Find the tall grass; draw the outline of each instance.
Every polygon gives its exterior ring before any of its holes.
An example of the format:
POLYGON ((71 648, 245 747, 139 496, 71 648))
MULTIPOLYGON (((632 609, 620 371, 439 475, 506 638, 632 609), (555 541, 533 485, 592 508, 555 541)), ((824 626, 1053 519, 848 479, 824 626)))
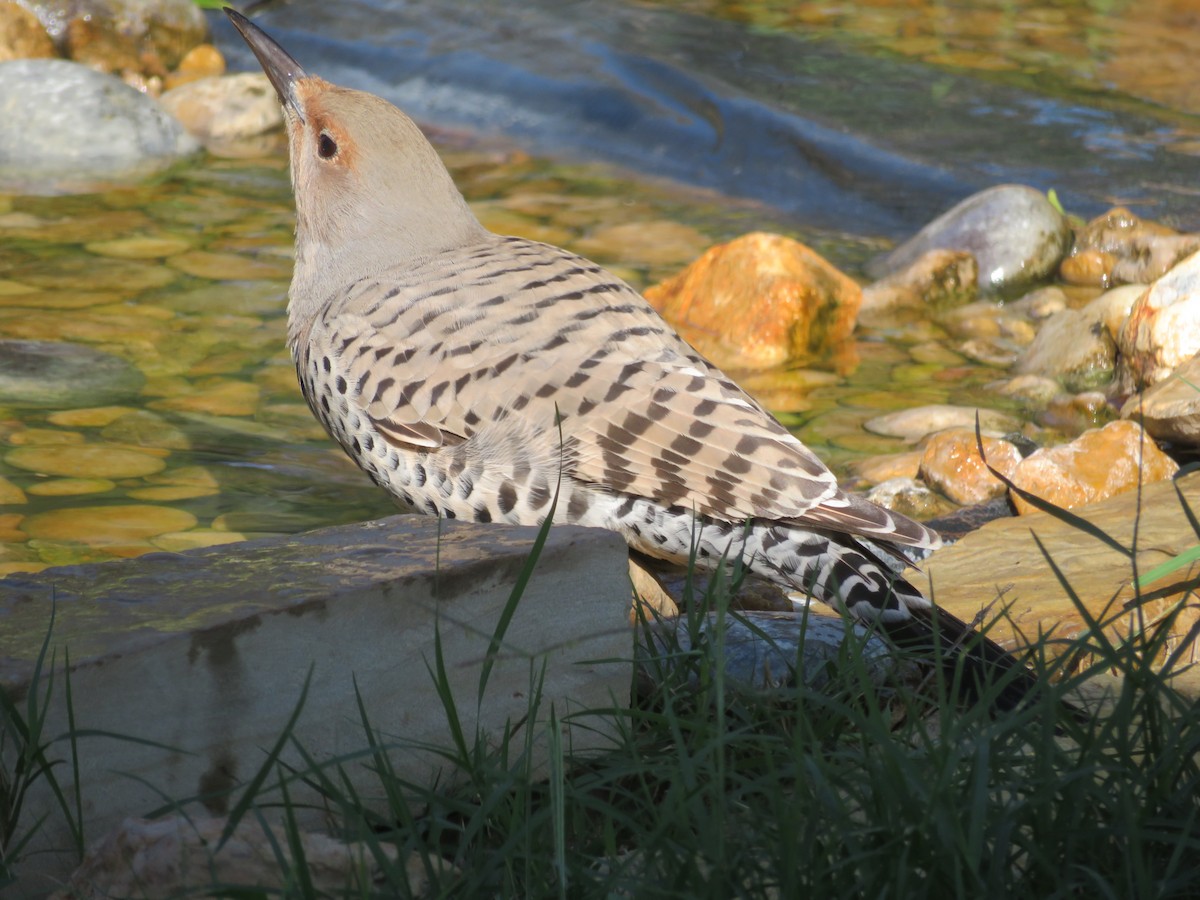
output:
MULTIPOLYGON (((285 839, 274 842, 283 890, 214 883, 209 895, 316 897, 490 896, 551 897, 1149 897, 1200 896, 1200 716, 1168 683, 1184 656, 1167 645, 1181 607, 1121 642, 1107 636, 1125 610, 1097 620, 1076 597, 1089 634, 1066 653, 1044 641, 1033 649, 1042 689, 1018 711, 992 715, 986 702, 1002 685, 983 685, 983 703, 964 709, 947 699, 954 679, 882 686, 853 634, 820 689, 796 680, 771 692, 744 690, 726 672, 722 645, 730 592, 741 575, 735 566, 732 578, 714 577, 705 592, 717 610, 714 628, 688 616, 690 650, 672 645, 651 662, 653 689, 615 698, 607 707, 564 715, 547 703, 543 669, 530 661, 527 713, 495 735, 464 725, 462 703, 483 704, 490 666, 483 665, 476 698, 455 697, 438 642, 428 668, 447 722, 448 743, 436 747, 379 732, 359 696, 360 750, 329 759, 314 759, 291 730, 303 704, 303 689, 291 720, 234 799, 226 836, 243 820, 283 820, 285 839), (300 786, 345 839, 362 842, 363 870, 340 889, 318 888, 308 869, 300 836, 300 786), (415 751, 438 758, 444 771, 436 785, 405 780, 396 760, 415 751), (1063 714, 1062 699, 1102 687, 1109 692, 1104 712, 1078 720, 1063 714), (603 751, 574 752, 570 729, 597 729, 611 738, 603 751), (372 776, 369 791, 352 775, 365 767, 372 776)), ((26 746, 4 785, 55 776, 35 708, 4 703, 4 734, 26 746)), ((521 599, 518 585, 491 643, 491 655, 504 650, 503 626, 521 599)), ((23 837, 6 833, 6 866, 20 867, 23 837)), ((78 806, 57 789, 58 811, 78 826, 78 806)), ((187 797, 159 811, 187 808, 187 797)), ((521 583, 533 573, 534 553, 521 583)))

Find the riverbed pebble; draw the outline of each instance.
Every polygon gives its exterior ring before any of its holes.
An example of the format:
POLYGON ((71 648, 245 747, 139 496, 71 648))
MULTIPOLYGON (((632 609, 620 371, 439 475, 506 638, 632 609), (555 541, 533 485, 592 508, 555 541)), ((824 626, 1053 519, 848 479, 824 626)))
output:
POLYGON ((1107 287, 1123 284, 1149 282, 1159 278, 1185 257, 1200 250, 1200 234, 1182 235, 1161 224, 1142 219, 1123 207, 1114 207, 1077 231, 1072 252, 1062 261, 1059 275, 1069 283, 1107 287))
POLYGON ((4 458, 6 465, 43 475, 76 478, 99 478, 116 479, 140 477, 161 471, 165 466, 163 459, 147 450, 136 450, 118 446, 95 444, 79 445, 67 445, 19 447, 9 451, 4 458))
POLYGON ((868 272, 877 279, 902 270, 931 250, 945 249, 969 252, 975 257, 978 267, 978 283, 980 291, 1010 293, 1050 276, 1057 268, 1070 243, 1071 232, 1068 220, 1041 192, 1025 186, 1009 184, 996 186, 970 196, 923 228, 914 236, 886 255, 868 264, 868 272))
POLYGON ((987 466, 980 455, 974 429, 952 428, 930 436, 925 445, 919 468, 920 477, 929 485, 959 505, 971 505, 985 502, 1004 493, 1006 486, 988 471, 988 465, 1009 478, 1022 458, 1018 449, 1009 441, 985 436, 982 440, 987 466))
POLYGON ((20 526, 31 538, 52 542, 77 542, 115 556, 138 555, 154 548, 149 543, 149 539, 162 534, 189 530, 197 524, 196 517, 185 511, 150 504, 116 504, 110 505, 56 509, 28 516, 20 526))
MULTIPOLYGON (((1178 470, 1178 465, 1162 452, 1137 423, 1120 420, 1086 432, 1070 443, 1037 450, 1019 463, 1011 476, 1017 486, 1060 507, 1069 509, 1135 489, 1139 482, 1148 483, 1170 477, 1178 470)), ((1032 512, 1037 508, 1013 493, 1012 502, 1021 514, 1032 512)))
POLYGON ((1168 377, 1173 370, 1200 351, 1200 251, 1188 257, 1156 281, 1134 303, 1120 333, 1118 342, 1121 353, 1121 371, 1123 383, 1134 389, 1148 387, 1168 377))
POLYGON ((977 414, 982 432, 997 435, 1019 428, 1019 423, 1008 415, 992 410, 973 407, 939 404, 911 408, 869 419, 864 426, 869 432, 914 442, 930 434, 952 428, 974 428, 977 414))
POLYGON ((975 300, 978 288, 978 265, 973 254, 966 251, 933 248, 905 267, 863 288, 863 314, 897 308, 936 309, 968 303, 975 300))
POLYGON ((1121 409, 1121 417, 1140 421, 1150 435, 1161 441, 1167 441, 1190 447, 1200 446, 1200 354, 1184 362, 1172 374, 1145 391, 1129 398, 1121 409))
POLYGON ((861 301, 861 287, 814 252, 793 239, 761 232, 748 234, 726 244, 713 247, 674 278, 646 290, 645 297, 701 353, 724 369, 759 369, 782 365, 817 355, 824 357, 853 352, 849 342, 861 301))

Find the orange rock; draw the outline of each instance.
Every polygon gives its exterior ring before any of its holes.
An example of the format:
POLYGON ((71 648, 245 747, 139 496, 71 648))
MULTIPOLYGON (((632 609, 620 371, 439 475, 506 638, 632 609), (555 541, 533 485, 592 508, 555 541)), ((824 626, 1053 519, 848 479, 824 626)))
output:
MULTIPOLYGON (((1017 486, 1061 507, 1069 509, 1135 489, 1139 480, 1149 483, 1171 477, 1178 469, 1177 464, 1163 453, 1137 423, 1119 420, 1099 429, 1090 430, 1068 444, 1038 450, 1019 463, 1011 477, 1017 486)), ((1024 514, 1035 511, 1035 507, 1015 495, 1011 498, 1019 513, 1024 514)))
POLYGON ((50 58, 56 55, 52 41, 35 14, 14 2, 6 2, 0 0, 0 62, 17 59, 32 58, 50 58))
POLYGON ((863 296, 860 286, 800 242, 775 234, 752 233, 710 249, 678 275, 646 290, 645 297, 697 350, 723 369, 761 369, 809 358, 833 356, 838 368, 851 367, 856 359, 849 340, 863 296))
MULTIPOLYGON (((933 435, 926 444, 920 463, 919 474, 927 483, 960 505, 973 505, 1000 496, 1005 490, 1005 485, 990 473, 979 454, 974 429, 950 429, 933 435)), ((1020 451, 1011 443, 999 438, 983 437, 982 442, 988 464, 1010 478, 1021 460, 1020 451)))
POLYGON ((185 83, 203 78, 219 76, 225 73, 226 64, 223 56, 217 48, 211 44, 206 43, 195 46, 185 54, 177 69, 166 76, 164 87, 168 90, 185 83))
POLYGON ((1067 283, 1105 287, 1120 284, 1149 282, 1161 276, 1186 256, 1200 248, 1200 235, 1181 235, 1168 227, 1149 220, 1143 220, 1122 207, 1114 207, 1076 232, 1073 252, 1061 263, 1060 274, 1067 283))

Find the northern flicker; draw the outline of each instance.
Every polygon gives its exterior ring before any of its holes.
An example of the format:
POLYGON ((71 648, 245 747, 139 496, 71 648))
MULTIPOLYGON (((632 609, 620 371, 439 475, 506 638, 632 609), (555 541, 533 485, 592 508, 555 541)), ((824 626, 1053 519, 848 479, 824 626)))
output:
MULTIPOLYGON (((943 611, 934 630, 930 601, 897 575, 900 548, 930 549, 941 543, 933 530, 841 490, 825 465, 754 400, 682 340, 633 288, 585 258, 544 243, 492 234, 477 221, 433 148, 409 117, 382 98, 310 77, 276 42, 243 16, 226 9, 276 89, 285 112, 297 213, 295 269, 288 302, 288 340, 304 395, 326 430, 376 483, 418 512, 479 522, 542 524, 557 496, 554 521, 614 529, 636 552, 685 563, 693 550, 701 567, 740 556, 752 573, 879 626, 899 641, 932 647, 934 633, 949 657, 971 629, 943 611)), ((1000 647, 975 636, 969 662, 979 670, 1016 665, 1000 647)), ((1009 696, 1018 698, 1030 681, 1022 669, 1009 696)))

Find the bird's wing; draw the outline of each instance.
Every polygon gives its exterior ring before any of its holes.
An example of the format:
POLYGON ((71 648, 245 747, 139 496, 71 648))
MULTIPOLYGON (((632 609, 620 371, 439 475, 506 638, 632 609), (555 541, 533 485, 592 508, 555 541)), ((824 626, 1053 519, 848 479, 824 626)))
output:
MULTIPOLYGON (((751 518, 800 519, 816 509, 817 526, 887 536, 897 525, 886 511, 846 498, 823 463, 739 387, 695 353, 631 287, 589 262, 556 247, 515 239, 500 239, 501 249, 490 245, 460 255, 452 264, 434 259, 421 268, 370 280, 324 317, 328 327, 338 332, 322 340, 343 348, 342 361, 362 396, 363 409, 384 437, 415 451, 473 440, 483 445, 489 427, 515 416, 530 420, 529 432, 555 444, 547 450, 558 456, 558 414, 568 477, 729 521, 751 518)), ((929 543, 926 528, 910 540, 897 533, 899 543, 929 543)))

